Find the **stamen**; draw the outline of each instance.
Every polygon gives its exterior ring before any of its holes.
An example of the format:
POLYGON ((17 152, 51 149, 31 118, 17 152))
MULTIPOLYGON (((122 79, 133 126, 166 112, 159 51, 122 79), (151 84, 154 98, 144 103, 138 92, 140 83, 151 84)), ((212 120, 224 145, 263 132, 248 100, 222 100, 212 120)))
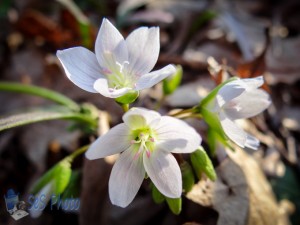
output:
POLYGON ((139 158, 141 152, 138 151, 134 156, 133 160, 134 159, 135 160, 139 158))
POLYGON ((154 142, 155 142, 155 140, 152 136, 150 139, 149 137, 149 141, 154 142))
POLYGON ((136 144, 141 142, 141 140, 137 141, 138 140, 131 140, 130 143, 132 144, 136 144))
POLYGON ((110 69, 106 68, 101 68, 101 72, 106 75, 108 75, 112 74, 112 71, 110 69))
POLYGON ((150 158, 150 154, 151 154, 149 150, 146 150, 146 154, 148 158, 150 158))

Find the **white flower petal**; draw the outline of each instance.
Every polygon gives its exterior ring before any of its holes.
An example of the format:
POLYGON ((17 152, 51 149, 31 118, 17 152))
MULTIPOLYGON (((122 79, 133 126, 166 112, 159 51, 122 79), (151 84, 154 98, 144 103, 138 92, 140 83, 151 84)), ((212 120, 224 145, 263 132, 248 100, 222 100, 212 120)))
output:
POLYGON ((152 87, 153 86, 162 80, 176 72, 176 70, 175 66, 171 65, 169 65, 159 70, 154 71, 150 73, 143 75, 139 78, 136 84, 136 90, 140 90, 152 87))
POLYGON ((82 47, 75 47, 60 51, 57 51, 57 56, 61 63, 65 71, 68 78, 76 85, 84 90, 95 93, 98 92, 92 87, 95 81, 104 76, 100 72, 100 67, 96 58, 95 54, 88 50, 82 47))
POLYGON ((163 116, 161 119, 159 124, 154 128, 157 134, 158 138, 158 144, 157 142, 158 147, 170 152, 177 153, 190 153, 196 150, 201 143, 201 138, 194 128, 193 128, 186 123, 178 119, 171 117, 167 116, 163 116))
POLYGON ((50 200, 52 193, 53 195, 54 187, 54 181, 52 180, 47 184, 35 195, 35 199, 41 200, 42 198, 42 201, 38 201, 37 204, 39 205, 33 205, 30 211, 29 210, 30 215, 32 218, 36 218, 40 217, 43 211, 42 209, 47 205, 50 200))
POLYGON ((268 108, 271 103, 269 96, 265 91, 258 89, 253 89, 255 90, 243 92, 243 94, 236 98, 225 104, 223 109, 225 110, 227 116, 231 118, 233 120, 244 118, 249 118, 255 116, 263 111, 268 108))
POLYGON ((124 61, 128 61, 128 53, 126 43, 123 37, 117 29, 112 25, 110 21, 104 18, 101 25, 96 41, 95 46, 95 52, 99 63, 103 69, 108 69, 113 70, 117 67, 116 62, 120 63, 121 65, 124 61))
POLYGON ((86 157, 91 160, 101 158, 118 153, 119 153, 126 150, 130 145, 129 128, 123 123, 116 126, 111 129, 105 134, 101 136, 91 145, 86 153, 86 157))
POLYGON ((245 147, 255 150, 257 150, 260 144, 259 140, 252 136, 253 135, 247 134, 247 138, 246 140, 245 147))
POLYGON ((225 133, 228 137, 229 138, 239 146, 244 148, 247 136, 248 135, 231 120, 224 115, 224 113, 220 113, 220 119, 221 125, 225 133))
POLYGON ((245 84, 244 86, 240 79, 239 80, 235 80, 224 85, 218 92, 217 97, 216 95, 217 102, 219 107, 221 107, 226 103, 242 94, 246 89, 245 84))
POLYGON ((181 172, 177 162, 173 155, 169 153, 159 149, 155 149, 151 154, 149 158, 145 152, 143 155, 143 160, 145 169, 150 178, 154 184, 162 194, 170 198, 179 198, 182 192, 182 181, 181 172))
POLYGON ((139 158, 134 159, 134 153, 130 148, 122 153, 114 165, 110 176, 109 183, 109 194, 112 204, 122 207, 128 206, 132 201, 136 195, 142 183, 145 176, 145 170, 143 166, 143 161, 142 157, 137 157, 139 158))
POLYGON ((259 76, 259 77, 244 79, 241 80, 246 84, 246 85, 249 90, 254 89, 256 89, 262 86, 264 82, 263 76, 259 76))
POLYGON ((127 126, 134 130, 135 129, 142 128, 155 122, 159 120, 160 120, 161 116, 160 114, 154 111, 143 108, 131 108, 129 111, 124 114, 122 119, 127 126))
POLYGON ((117 98, 122 96, 131 90, 132 90, 132 88, 124 87, 125 88, 116 89, 110 88, 108 87, 108 83, 107 79, 103 78, 96 80, 94 84, 94 89, 101 94, 106 97, 113 98, 117 98))
POLYGON ((129 67, 131 68, 131 72, 137 75, 145 74, 152 70, 157 61, 159 53, 160 48, 159 35, 159 27, 146 28, 148 27, 141 27, 141 28, 134 30, 126 39, 128 49, 129 57, 129 63, 130 61, 129 67))

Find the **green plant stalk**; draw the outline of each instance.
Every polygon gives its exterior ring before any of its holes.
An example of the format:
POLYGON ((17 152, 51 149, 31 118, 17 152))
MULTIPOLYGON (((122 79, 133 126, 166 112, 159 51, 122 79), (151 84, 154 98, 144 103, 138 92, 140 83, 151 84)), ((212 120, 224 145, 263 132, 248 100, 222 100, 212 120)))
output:
POLYGON ((91 145, 85 145, 78 149, 68 156, 67 157, 71 162, 77 157, 82 154, 86 152, 90 146, 91 145))
POLYGON ((190 115, 195 113, 196 112, 196 108, 194 106, 193 108, 185 109, 182 110, 178 112, 171 114, 168 115, 175 117, 178 117, 185 114, 189 114, 190 115))
POLYGON ((69 98, 57 92, 44 88, 39 87, 32 85, 24 85, 19 83, 11 82, 0 82, 0 91, 6 91, 11 92, 20 93, 38 96, 52 101, 57 103, 61 105, 67 106, 70 110, 71 109, 75 111, 79 111, 80 110, 80 106, 75 102, 69 98))
POLYGON ((129 109, 129 104, 123 104, 121 105, 123 110, 125 111, 123 112, 127 112, 129 109))
POLYGON ((29 124, 43 121, 60 119, 73 120, 85 123, 90 125, 93 127, 97 127, 97 121, 89 117, 79 113, 73 112, 68 112, 70 113, 61 114, 57 113, 57 114, 50 115, 46 118, 37 118, 33 121, 30 121, 20 122, 17 124, 9 125, 11 124, 5 125, 5 122, 3 122, 3 119, 0 119, 0 131, 8 129, 15 127, 29 124))

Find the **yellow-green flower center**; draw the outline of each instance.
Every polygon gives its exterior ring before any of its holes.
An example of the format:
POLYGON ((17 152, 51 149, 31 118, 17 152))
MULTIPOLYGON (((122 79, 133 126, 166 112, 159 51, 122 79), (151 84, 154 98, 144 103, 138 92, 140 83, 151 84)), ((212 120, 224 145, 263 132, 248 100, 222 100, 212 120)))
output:
POLYGON ((152 151, 153 152, 155 148, 155 143, 157 140, 157 136, 154 131, 150 128, 140 128, 142 129, 137 129, 132 131, 132 140, 130 141, 133 146, 133 150, 135 151, 135 158, 138 158, 141 154, 142 153, 146 152, 147 156, 150 157, 152 151))

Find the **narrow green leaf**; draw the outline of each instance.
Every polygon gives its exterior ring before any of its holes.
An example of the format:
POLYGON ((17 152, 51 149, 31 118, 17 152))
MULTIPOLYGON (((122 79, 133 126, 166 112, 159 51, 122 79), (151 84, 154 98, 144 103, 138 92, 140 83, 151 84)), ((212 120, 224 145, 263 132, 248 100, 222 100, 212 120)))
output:
POLYGON ((180 198, 170 198, 166 197, 166 200, 168 205, 170 209, 175 215, 179 215, 182 209, 182 200, 181 196, 180 198))
POLYGON ((53 107, 51 108, 47 108, 35 109, 35 111, 20 113, 15 115, 11 115, 3 118, 0 118, 0 131, 15 127, 33 123, 43 121, 58 119, 65 119, 78 121, 86 123, 94 127, 98 126, 97 125, 97 121, 83 114, 75 112, 63 107, 53 107))
POLYGON ((162 194, 160 192, 153 183, 151 183, 152 193, 152 197, 154 201, 156 204, 160 204, 160 203, 164 202, 165 198, 166 197, 162 194))
POLYGON ((188 162, 184 161, 184 162, 180 164, 181 173, 182 173, 183 191, 186 193, 190 191, 194 185, 195 183, 195 179, 194 174, 192 168, 188 162))
POLYGON ((79 105, 75 102, 66 96, 54 91, 44 88, 39 87, 32 85, 26 85, 18 83, 12 82, 0 82, 0 91, 6 91, 18 93, 28 94, 38 96, 55 102, 61 105, 67 106, 69 108, 75 111, 79 111, 80 109, 79 105))
POLYGON ((217 176, 214 169, 213 165, 205 150, 200 146, 197 151, 193 152, 190 156, 192 164, 193 167, 199 179, 201 178, 201 173, 205 173, 208 178, 214 181, 215 179, 216 181, 217 176))
POLYGON ((163 80, 163 91, 165 96, 168 95, 172 94, 178 87, 180 84, 182 79, 183 71, 182 67, 179 65, 177 65, 176 68, 176 72, 172 75, 163 80))

